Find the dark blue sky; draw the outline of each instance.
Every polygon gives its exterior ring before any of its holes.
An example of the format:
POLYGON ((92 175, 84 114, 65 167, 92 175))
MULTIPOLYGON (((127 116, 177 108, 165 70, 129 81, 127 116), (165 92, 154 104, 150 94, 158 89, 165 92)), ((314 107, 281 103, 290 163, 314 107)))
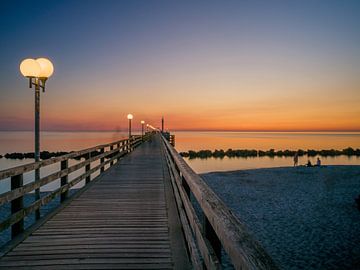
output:
MULTIPOLYGON (((359 86, 360 62, 360 1, 143 1, 2 1, 0 8, 0 95, 1 113, 0 122, 1 128, 31 128, 31 97, 26 94, 26 83, 17 70, 22 58, 43 56, 48 57, 55 63, 55 74, 49 83, 50 93, 45 98, 48 120, 44 128, 55 129, 72 129, 72 125, 61 124, 67 116, 58 117, 65 107, 74 114, 80 114, 75 105, 80 103, 86 106, 98 100, 114 109, 114 100, 126 97, 126 104, 122 104, 124 115, 131 109, 145 115, 144 106, 150 103, 159 103, 174 110, 174 120, 194 106, 200 109, 199 114, 208 112, 206 107, 218 107, 217 114, 234 113, 223 108, 234 106, 233 100, 238 98, 247 102, 266 103, 257 96, 266 98, 290 96, 288 102, 298 101, 298 96, 289 93, 288 80, 303 87, 296 90, 308 95, 315 92, 320 92, 332 85, 350 84, 344 87, 345 102, 351 99, 359 100, 359 95, 355 89, 359 86), (171 102, 166 89, 181 98, 176 102, 171 102), (209 95, 208 104, 202 105, 201 99, 205 93, 209 95), (138 98, 150 92, 150 96, 145 99, 138 98), (236 95, 238 91, 243 91, 242 95, 236 95)), ((105 106, 96 111, 103 117, 108 117, 110 109, 105 106)), ((100 124, 89 120, 82 128, 86 129, 100 124)), ((154 113, 150 118, 161 112, 157 107, 148 106, 154 113)), ((337 97, 337 90, 329 90, 334 101, 337 97)), ((109 123, 102 128, 110 128, 114 123, 109 123)), ((330 106, 331 101, 320 106, 330 106)), ((269 109, 260 106, 262 111, 269 109)), ((357 115, 358 110, 350 113, 357 115)))

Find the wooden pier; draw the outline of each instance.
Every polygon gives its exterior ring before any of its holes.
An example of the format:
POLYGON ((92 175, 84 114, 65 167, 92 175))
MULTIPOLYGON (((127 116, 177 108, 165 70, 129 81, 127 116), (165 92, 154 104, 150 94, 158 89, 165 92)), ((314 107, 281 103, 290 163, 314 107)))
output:
POLYGON ((247 233, 246 229, 200 177, 194 173, 167 140, 157 132, 150 136, 115 142, 32 164, 18 167, 0 172, 0 180, 11 176, 12 190, 0 195, 0 204, 12 203, 12 215, 0 224, 1 231, 11 226, 13 239, 2 250, 0 261, 0 269, 171 269, 221 269, 222 250, 227 253, 235 269, 276 269, 275 264, 258 243, 247 233), (23 195, 56 179, 62 179, 60 187, 26 208, 23 204, 23 195), (57 196, 61 198, 61 205, 54 211, 37 221, 28 229, 24 230, 24 217, 34 212, 57 196), (40 183, 22 184, 23 173, 52 164, 57 162, 61 164, 60 171, 40 179, 40 183), (67 190, 80 181, 86 181, 87 185, 70 198, 67 190), (89 153, 86 160, 70 167, 67 162, 69 158, 89 153), (67 180, 68 174, 84 167, 86 172, 71 181, 67 180), (192 200, 197 200, 202 214, 196 213, 192 200), (91 174, 97 171, 101 171, 98 177, 91 179, 91 174), (99 154, 92 157, 91 153, 99 150, 99 154), (101 164, 94 165, 97 160, 101 164), (111 166, 106 169, 105 165, 111 166))

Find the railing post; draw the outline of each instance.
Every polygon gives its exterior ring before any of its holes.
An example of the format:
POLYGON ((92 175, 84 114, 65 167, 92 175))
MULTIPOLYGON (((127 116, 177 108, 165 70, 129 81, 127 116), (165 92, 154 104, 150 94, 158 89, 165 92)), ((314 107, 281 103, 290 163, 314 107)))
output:
MULTIPOLYGON (((12 225, 11 229, 11 233, 12 239, 24 231, 24 218, 21 218, 19 221, 12 225)), ((11 213, 14 214, 23 209, 23 196, 20 197, 11 201, 11 213)), ((11 177, 11 190, 13 190, 23 186, 23 174, 22 174, 11 177)))
MULTIPOLYGON (((100 163, 103 164, 105 159, 103 156, 100 160, 100 163)), ((101 168, 101 173, 103 173, 105 169, 103 165, 101 168)), ((104 152, 104 148, 101 148, 101 149, 100 153, 103 154, 104 152)))
MULTIPOLYGON (((35 182, 38 182, 40 179, 40 168, 36 168, 38 169, 35 169, 35 182)), ((35 189, 35 201, 36 201, 40 199, 40 188, 36 188, 38 189, 35 189)), ((40 212, 40 208, 39 208, 35 210, 35 219, 38 220, 39 220, 41 216, 40 212)))
POLYGON ((121 144, 119 143, 118 142, 117 147, 118 151, 117 152, 118 157, 117 158, 117 162, 119 162, 120 158, 119 153, 120 155, 121 150, 120 145, 122 145, 122 142, 121 144))
POLYGON ((181 177, 181 181, 182 179, 181 183, 184 189, 186 194, 188 197, 189 199, 190 197, 190 188, 185 179, 182 175, 181 177))
MULTIPOLYGON (((68 192, 69 190, 64 191, 66 192, 61 193, 60 200, 61 203, 65 201, 66 200, 68 196, 68 192)), ((61 178, 61 186, 63 186, 67 184, 68 184, 68 174, 62 177, 61 178)), ((68 160, 65 160, 61 161, 61 170, 64 170, 68 168, 68 160)))
MULTIPOLYGON (((89 170, 90 171, 91 166, 90 165, 91 165, 89 161, 89 164, 88 163, 85 167, 85 172, 86 174, 89 170)), ((86 178, 86 184, 87 184, 89 183, 91 179, 91 175, 88 175, 86 178)), ((90 159, 91 157, 91 152, 89 152, 87 158, 85 159, 90 159)))
POLYGON ((219 261, 220 263, 221 261, 221 250, 222 246, 220 241, 213 228, 208 219, 204 213, 203 224, 203 231, 204 235, 208 240, 210 243, 219 261))
MULTIPOLYGON (((113 149, 113 145, 110 146, 110 151, 114 150, 113 149)), ((111 167, 113 165, 113 161, 111 161, 110 164, 111 167)), ((115 154, 111 154, 111 159, 114 155, 115 154)))

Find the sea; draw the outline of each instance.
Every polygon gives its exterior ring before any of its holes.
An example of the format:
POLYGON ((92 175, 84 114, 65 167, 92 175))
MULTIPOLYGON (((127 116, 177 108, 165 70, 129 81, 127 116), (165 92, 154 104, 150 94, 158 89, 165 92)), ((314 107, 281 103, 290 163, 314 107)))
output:
MULTIPOLYGON (((283 177, 269 177, 269 172, 281 176, 281 171, 293 165, 293 157, 268 157, 247 157, 195 159, 184 158, 190 167, 198 174, 203 174, 204 179, 238 216, 240 220, 246 222, 254 236, 261 241, 282 269, 301 269, 305 265, 310 269, 341 269, 354 255, 342 256, 342 260, 327 260, 334 257, 326 251, 336 249, 339 243, 338 238, 312 241, 313 236, 307 238, 308 233, 302 233, 301 242, 291 237, 272 244, 266 241, 279 232, 279 228, 288 235, 293 236, 292 230, 287 230, 289 221, 294 228, 305 228, 307 232, 315 232, 320 238, 326 236, 324 232, 328 233, 329 229, 317 231, 322 224, 335 224, 331 228, 336 235, 338 223, 344 236, 350 233, 354 236, 354 224, 360 224, 360 219, 352 212, 357 211, 352 197, 357 191, 360 195, 358 169, 350 166, 355 173, 350 180, 349 171, 332 165, 360 165, 360 157, 350 156, 320 157, 325 169, 321 172, 325 175, 324 180, 316 176, 317 171, 307 171, 305 166, 291 173, 299 174, 299 180, 284 173, 283 177), (296 221, 289 213, 301 204, 293 205, 299 201, 312 201, 311 197, 306 194, 316 194, 315 198, 325 198, 326 205, 332 205, 331 208, 322 209, 316 217, 316 222, 305 222, 305 218, 295 225, 296 221), (248 179, 228 178, 232 171, 243 170, 240 174, 249 175, 248 179), (262 220, 266 213, 272 213, 269 218, 276 216, 269 224, 275 226, 263 226, 262 220), (294 195, 294 190, 303 194, 291 204, 287 198, 294 195), (303 183, 300 176, 315 172, 315 176, 303 183), (271 171, 263 170, 259 172, 250 169, 260 169, 263 168, 276 168, 271 171), (294 258, 293 253, 299 254, 296 260, 288 260, 287 257, 294 258), (319 247, 311 247, 312 243, 319 243, 319 247), (285 220, 280 227, 277 220, 285 220), (328 182, 332 182, 330 192, 328 182), (339 175, 338 170, 345 171, 339 175), (267 203, 262 202, 266 196, 267 203), (278 251, 285 249, 287 253, 278 251), (317 262, 310 266, 309 262, 317 262), (278 201, 284 202, 279 206, 278 201), (329 246, 323 248, 324 243, 329 246), (326 259, 327 264, 322 264, 326 259)), ((312 149, 316 150, 331 149, 341 150, 348 147, 360 148, 360 133, 354 132, 191 132, 172 132, 175 136, 175 147, 178 152, 205 150, 227 149, 284 150, 312 149)), ((126 138, 128 133, 122 132, 41 132, 41 151, 75 151, 126 138)), ((0 132, 0 155, 13 152, 33 152, 34 132, 25 132, 0 132)), ((0 158, 0 170, 33 162, 33 159, 13 160, 0 158)), ((300 207, 302 216, 312 216, 318 212, 313 203, 309 203, 308 207, 300 207)), ((9 179, 0 180, 0 194, 10 189, 9 179)), ((59 187, 59 181, 54 181, 40 190, 45 193, 59 187)), ((51 165, 41 170, 42 177, 60 169, 51 165)), ((8 205, 0 208, 0 219, 8 217, 10 209, 8 205)), ((9 240, 9 229, 0 234, 0 246, 9 240)), ((34 180, 33 173, 24 174, 25 184, 34 180)), ((56 202, 44 207, 43 214, 58 206, 56 202)), ((299 158, 299 164, 304 165, 308 159, 307 155, 299 158)), ((33 223, 32 214, 25 222, 26 227, 33 223)), ((30 204, 33 199, 30 194, 25 200, 25 204, 30 204)), ((360 231, 355 228, 357 242, 360 231)), ((70 180, 83 172, 71 175, 70 180)), ((314 163, 317 156, 309 159, 314 163)), ((82 187, 80 182, 74 189, 82 187)), ((74 159, 69 165, 77 163, 74 159)), ((232 269, 225 264, 225 269, 232 269)), ((347 267, 342 269, 352 269, 347 267)))
MULTIPOLYGON (((313 150, 332 149, 341 150, 348 147, 356 148, 360 148, 360 132, 206 132, 179 131, 171 133, 175 135, 175 148, 180 152, 192 150, 241 149, 270 150, 268 149, 282 150, 315 149, 313 150)), ((41 140, 40 145, 41 151, 75 151, 110 142, 122 139, 128 137, 126 132, 110 132, 41 132, 41 140)), ((223 171, 274 167, 291 166, 293 161, 291 157, 263 157, 248 157, 196 159, 184 158, 196 173, 205 173, 215 171, 223 171)), ((13 152, 34 152, 34 133, 29 131, 14 132, 0 131, 0 155, 13 152)), ((360 165, 360 157, 350 156, 337 156, 335 157, 321 157, 323 165, 360 165)), ((34 162, 30 159, 18 160, 13 160, 2 158, 0 161, 0 170, 24 164, 34 162)), ((309 158, 305 156, 299 158, 299 164, 305 164, 309 158)), ((314 163, 317 157, 314 157, 309 159, 314 163)))

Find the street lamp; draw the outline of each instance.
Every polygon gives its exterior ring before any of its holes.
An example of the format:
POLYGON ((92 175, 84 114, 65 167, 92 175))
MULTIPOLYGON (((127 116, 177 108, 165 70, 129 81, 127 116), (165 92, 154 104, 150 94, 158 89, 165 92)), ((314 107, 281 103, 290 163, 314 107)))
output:
MULTIPOLYGON (((42 58, 32 59, 29 58, 22 61, 20 65, 20 71, 24 77, 29 78, 29 88, 35 87, 35 150, 34 154, 35 162, 40 161, 40 138, 39 134, 40 118, 40 87, 44 93, 45 91, 45 84, 47 80, 53 73, 54 69, 53 65, 50 60, 46 58, 42 58)), ((35 182, 40 179, 40 173, 39 169, 35 169, 35 182)), ((35 200, 40 199, 40 189, 35 189, 35 200)), ((40 218, 40 212, 38 209, 35 213, 35 218, 38 219, 40 218)))
POLYGON ((142 120, 141 122, 142 130, 142 139, 143 141, 144 131, 144 127, 145 121, 142 120))
POLYGON ((133 115, 131 114, 129 114, 128 113, 127 118, 129 121, 129 140, 131 137, 131 120, 133 119, 133 115))
POLYGON ((141 121, 142 129, 142 137, 144 134, 144 127, 145 121, 141 121))

